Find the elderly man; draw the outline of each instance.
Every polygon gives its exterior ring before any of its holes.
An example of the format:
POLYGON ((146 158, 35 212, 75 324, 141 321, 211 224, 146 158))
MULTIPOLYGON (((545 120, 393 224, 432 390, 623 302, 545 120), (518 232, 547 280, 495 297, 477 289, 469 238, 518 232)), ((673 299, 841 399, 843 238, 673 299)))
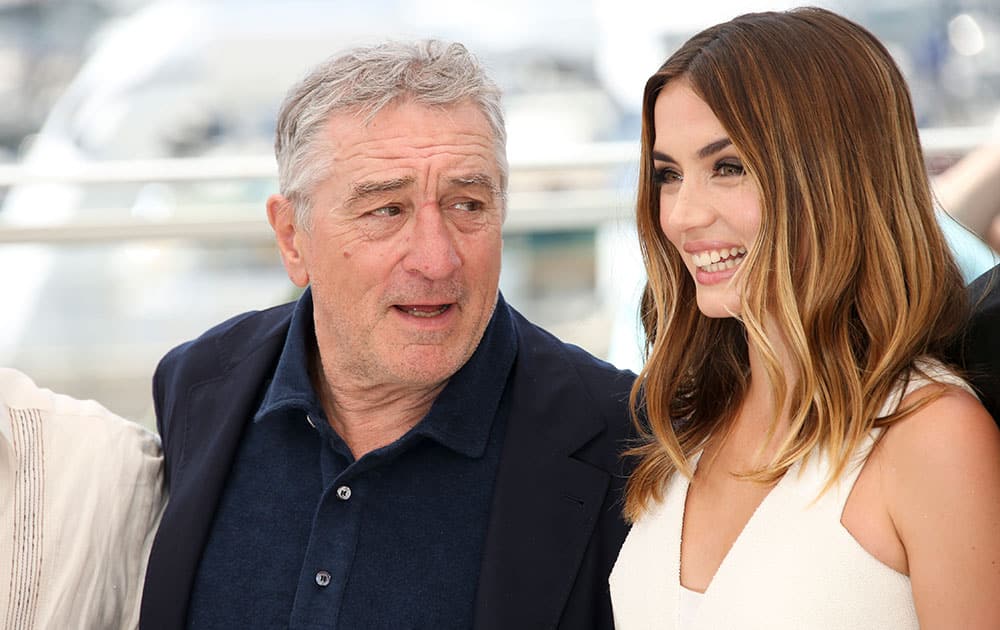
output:
POLYGON ((166 355, 153 381, 171 496, 149 560, 141 623, 145 630, 168 628, 612 628, 606 579, 626 530, 618 509, 623 484, 619 458, 628 427, 627 395, 634 377, 557 340, 519 315, 498 294, 507 175, 504 126, 498 89, 462 45, 428 42, 355 49, 325 62, 291 90, 279 114, 276 148, 281 193, 268 199, 267 212, 288 276, 305 291, 296 303, 235 317, 166 355))
POLYGON ((28 376, 12 369, 0 368, 0 628, 11 630, 70 628, 137 628, 141 587, 151 542, 166 499, 163 489, 162 456, 156 435, 117 416, 94 401, 81 401, 37 387, 28 376))

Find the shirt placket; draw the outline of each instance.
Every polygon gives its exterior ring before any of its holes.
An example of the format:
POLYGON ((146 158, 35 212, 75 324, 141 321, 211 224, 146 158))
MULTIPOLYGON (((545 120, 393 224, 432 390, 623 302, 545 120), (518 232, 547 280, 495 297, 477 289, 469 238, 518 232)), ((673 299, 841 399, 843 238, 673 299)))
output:
POLYGON ((359 541, 360 526, 372 484, 378 475, 376 471, 360 469, 352 459, 345 445, 328 427, 316 428, 327 443, 325 448, 319 449, 324 489, 314 514, 307 547, 299 577, 289 628, 336 628, 359 541))

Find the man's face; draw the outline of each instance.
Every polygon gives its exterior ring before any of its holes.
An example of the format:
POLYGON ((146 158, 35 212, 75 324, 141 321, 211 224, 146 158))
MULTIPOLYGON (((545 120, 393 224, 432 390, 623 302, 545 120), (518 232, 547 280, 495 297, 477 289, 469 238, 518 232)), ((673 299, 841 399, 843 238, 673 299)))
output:
POLYGON ((499 170, 492 132, 478 108, 467 103, 441 108, 405 101, 382 110, 366 125, 350 113, 332 115, 322 138, 334 161, 329 177, 315 186, 310 225, 296 227, 285 221, 287 239, 279 226, 292 209, 270 201, 269 212, 289 275, 298 286, 312 285, 317 342, 327 376, 358 386, 432 387, 446 380, 466 362, 477 347, 496 303, 501 262, 503 212, 499 170))

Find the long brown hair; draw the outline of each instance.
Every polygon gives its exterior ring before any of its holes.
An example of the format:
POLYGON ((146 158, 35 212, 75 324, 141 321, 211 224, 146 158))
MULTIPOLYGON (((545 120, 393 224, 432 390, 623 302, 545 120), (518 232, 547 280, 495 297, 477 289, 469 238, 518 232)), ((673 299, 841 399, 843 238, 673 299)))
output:
POLYGON ((819 448, 833 461, 829 484, 839 476, 870 431, 913 413, 910 407, 880 420, 876 415, 898 380, 906 377, 920 355, 938 356, 963 324, 966 307, 962 278, 937 224, 908 89, 889 53, 868 30, 824 9, 807 8, 790 11, 749 14, 705 30, 686 42, 647 82, 644 93, 637 226, 648 279, 640 307, 648 359, 632 391, 632 409, 640 440, 628 454, 640 458, 628 486, 625 512, 629 519, 638 518, 650 500, 660 499, 665 480, 678 469, 690 477, 690 458, 712 434, 727 427, 749 384, 748 344, 761 352, 779 409, 791 408, 791 430, 768 465, 747 476, 763 481, 773 480, 819 448), (696 308, 694 284, 681 259, 659 228, 659 197, 651 154, 655 136, 653 108, 662 87, 677 79, 686 80, 717 116, 760 191, 761 225, 744 263, 740 319, 710 319, 696 308), (789 348, 790 359, 779 361, 764 329, 765 313, 789 348))

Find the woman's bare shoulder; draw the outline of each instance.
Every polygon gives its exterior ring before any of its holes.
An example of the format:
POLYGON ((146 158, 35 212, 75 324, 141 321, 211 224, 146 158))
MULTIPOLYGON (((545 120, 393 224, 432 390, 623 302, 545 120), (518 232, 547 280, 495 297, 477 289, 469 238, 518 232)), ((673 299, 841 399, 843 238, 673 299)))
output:
POLYGON ((1000 601, 994 596, 1000 589, 1000 538, 996 535, 1000 522, 1000 429, 976 397, 958 386, 933 383, 906 396, 904 405, 935 394, 940 394, 910 416, 888 427, 880 445, 882 483, 890 516, 905 550, 921 627, 995 627, 1000 620, 1000 601))

